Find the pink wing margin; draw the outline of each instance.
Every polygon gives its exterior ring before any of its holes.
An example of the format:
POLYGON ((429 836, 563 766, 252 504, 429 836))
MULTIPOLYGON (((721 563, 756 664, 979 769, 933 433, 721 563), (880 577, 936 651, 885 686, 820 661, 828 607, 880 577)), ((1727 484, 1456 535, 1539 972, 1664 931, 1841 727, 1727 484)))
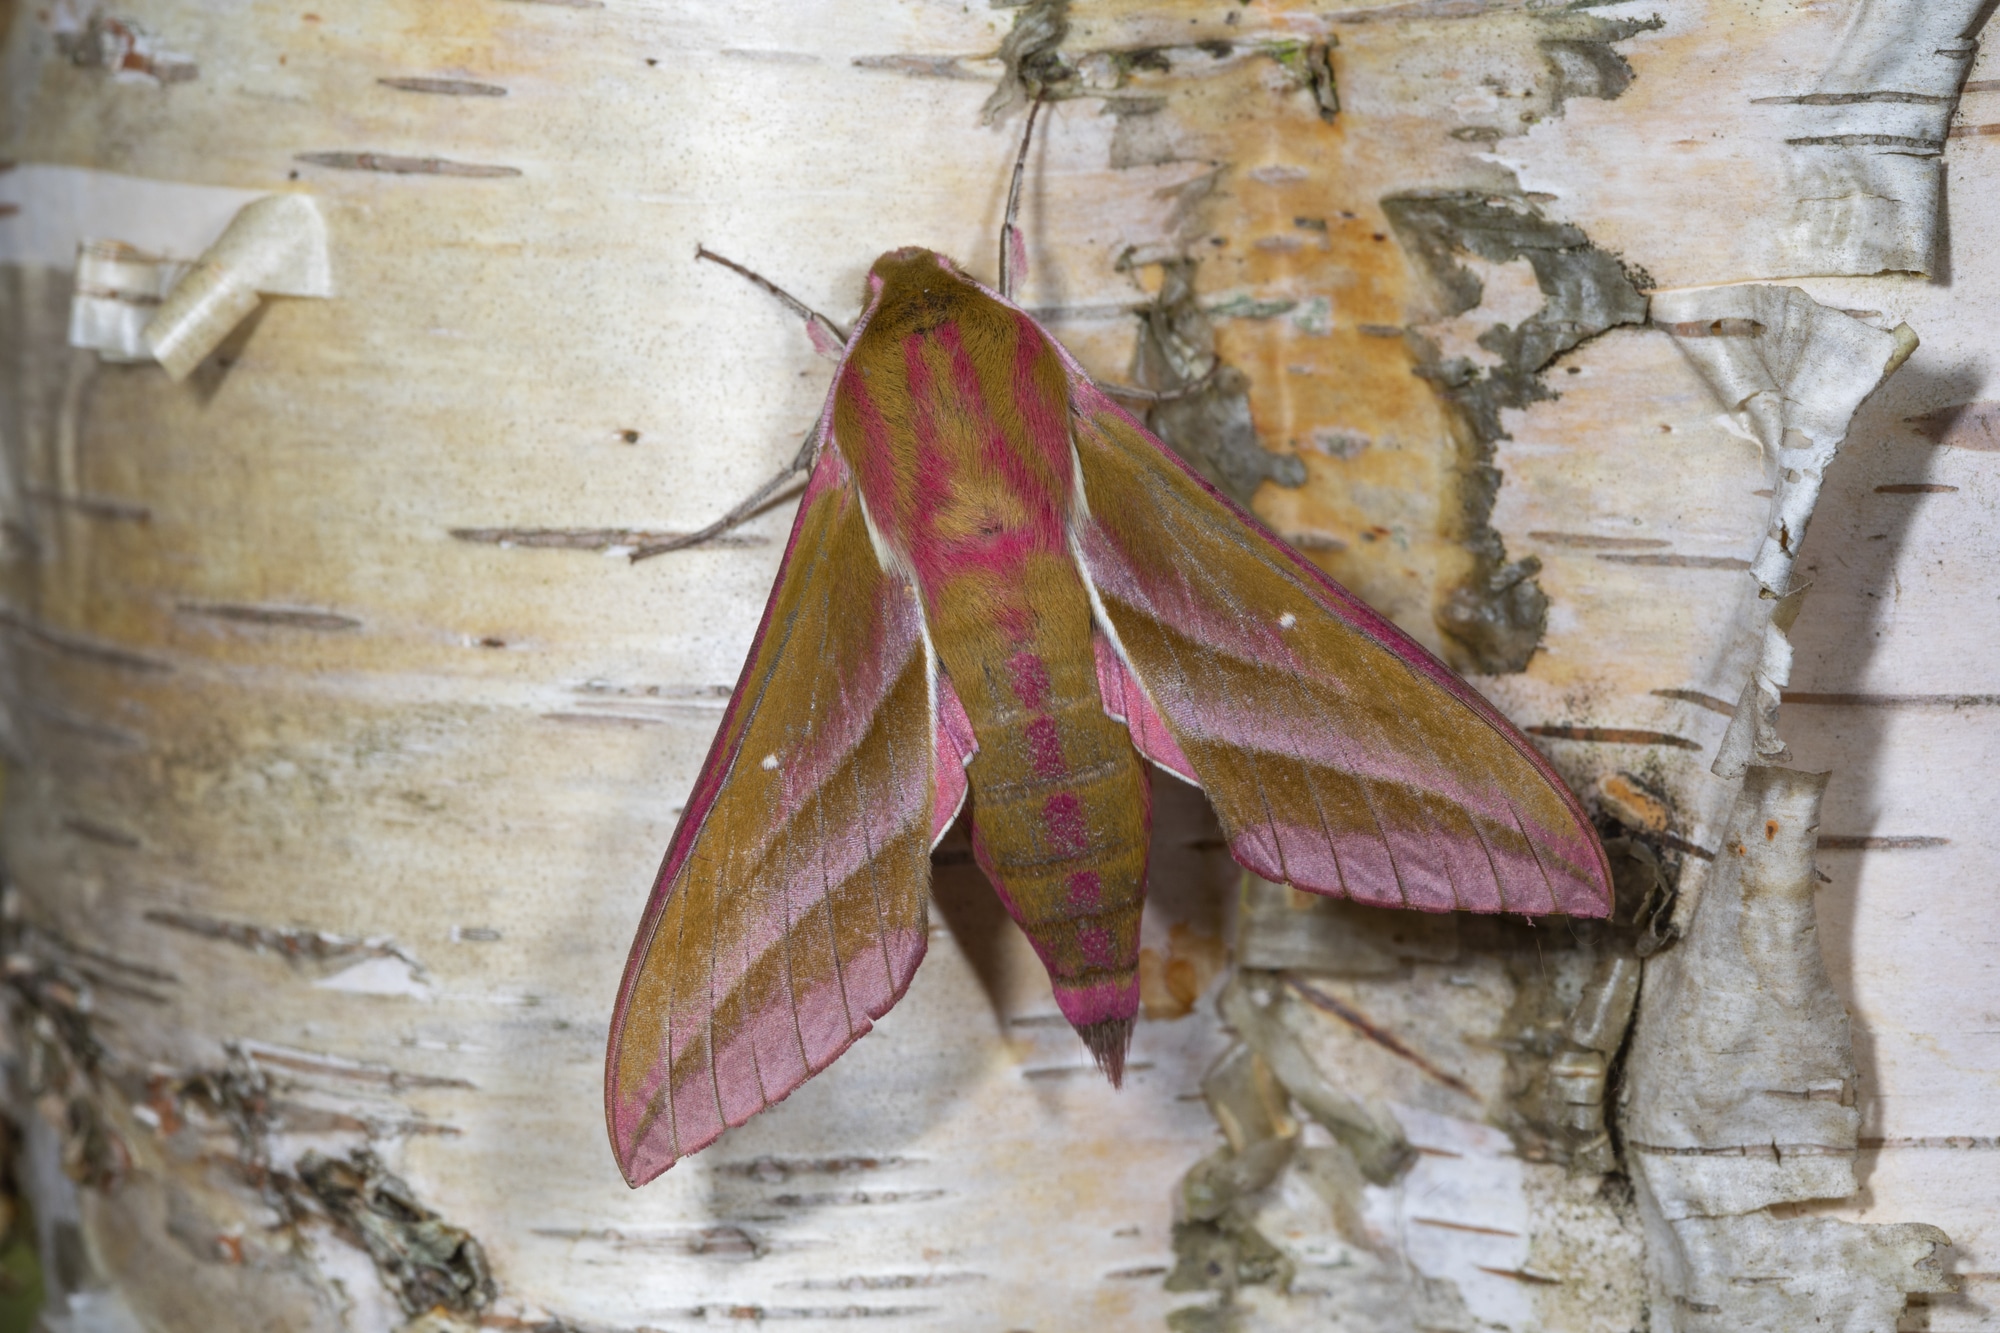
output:
POLYGON ((1380 906, 1606 916, 1613 904, 1608 862, 1582 808, 1543 756, 1487 701, 1421 646, 1367 607, 1219 493, 1093 385, 1071 361, 1076 448, 1088 512, 1072 525, 1073 552, 1097 596, 1106 640, 1099 648, 1099 676, 1108 712, 1125 720, 1141 753, 1207 790, 1239 863, 1274 881, 1380 906))
POLYGON ((962 798, 970 730, 927 650, 919 605, 907 580, 882 569, 868 536, 859 498, 837 448, 822 447, 802 500, 778 577, 744 669, 665 857, 625 970, 608 1041, 605 1084, 606 1125, 627 1182, 639 1186, 787 1094, 833 1061, 901 997, 926 949, 929 849, 962 798))

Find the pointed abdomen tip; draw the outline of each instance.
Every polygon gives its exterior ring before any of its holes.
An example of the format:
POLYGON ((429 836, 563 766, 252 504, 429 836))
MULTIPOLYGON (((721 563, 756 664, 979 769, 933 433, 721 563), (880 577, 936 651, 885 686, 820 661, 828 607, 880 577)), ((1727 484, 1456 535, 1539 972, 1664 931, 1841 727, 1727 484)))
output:
POLYGON ((1133 1019, 1123 1018, 1102 1021, 1077 1027, 1077 1033, 1091 1053, 1098 1066, 1107 1076, 1114 1088, 1121 1087, 1125 1061, 1133 1030, 1133 1019))

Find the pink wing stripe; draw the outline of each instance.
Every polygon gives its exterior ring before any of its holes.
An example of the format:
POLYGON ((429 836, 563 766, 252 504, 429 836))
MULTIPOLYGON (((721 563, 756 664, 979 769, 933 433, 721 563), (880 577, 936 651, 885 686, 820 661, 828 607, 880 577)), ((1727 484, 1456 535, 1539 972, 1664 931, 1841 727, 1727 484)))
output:
POLYGON ((1126 724, 1138 751, 1150 761, 1192 785, 1200 787, 1192 765, 1135 676, 1106 635, 1099 631, 1093 634, 1097 679, 1106 714, 1126 724))
MULTIPOLYGON (((714 1142, 726 1128, 741 1124, 767 1104, 738 1099, 726 1120, 707 1084, 681 1088, 673 1100, 673 1134, 652 1133, 636 1145, 629 1167, 632 1178, 645 1181, 659 1175, 681 1157, 689 1156, 714 1142)), ((788 1081, 789 1085, 769 1096, 771 1104, 783 1099, 813 1073, 822 1071, 873 1026, 868 1017, 857 1016, 857 1025, 851 1032, 844 1021, 844 999, 838 983, 826 983, 807 990, 798 997, 799 1037, 808 1052, 809 1072, 788 1081)), ((716 1069, 744 1071, 762 1058, 747 1053, 753 1043, 761 1051, 781 1042, 796 1049, 790 1024, 782 1013, 762 1015, 755 1029, 725 1042, 716 1054, 716 1069)), ((923 957, 926 941, 918 931, 891 931, 883 940, 895 970, 907 980, 923 957)), ((664 1062, 647 1082, 647 1101, 667 1076, 664 1062)), ((877 1018, 890 1006, 886 1002, 869 1015, 877 1018)))
POLYGON ((948 677, 939 672, 936 676, 937 701, 935 722, 937 755, 935 779, 936 787, 932 812, 931 845, 935 846, 952 824, 963 804, 968 789, 965 769, 978 747, 968 716, 948 677))

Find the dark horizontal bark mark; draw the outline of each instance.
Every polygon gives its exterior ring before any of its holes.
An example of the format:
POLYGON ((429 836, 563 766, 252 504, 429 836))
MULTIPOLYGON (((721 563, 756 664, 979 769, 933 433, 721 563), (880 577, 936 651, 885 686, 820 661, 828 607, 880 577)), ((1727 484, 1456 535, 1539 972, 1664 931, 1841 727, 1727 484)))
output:
MULTIPOLYGON (((989 1281, 987 1274, 970 1271, 957 1271, 944 1273, 863 1275, 835 1278, 801 1279, 780 1285, 803 1290, 901 1290, 933 1288, 989 1281)), ((1165 1273, 1165 1268, 1147 1270, 1152 1273, 1165 1273)))
POLYGON ((1731 317, 1704 321, 1689 321, 1670 323, 1659 323, 1655 326, 1675 336, 1685 338, 1728 337, 1760 337, 1765 331, 1765 326, 1754 319, 1731 317))
POLYGON ((385 77, 377 80, 381 85, 403 91, 428 94, 467 96, 504 97, 509 92, 505 87, 468 80, 419 77, 385 77))
POLYGON ((2000 1150, 2000 1136, 1980 1135, 1959 1136, 1873 1137, 1864 1136, 1858 1140, 1858 1146, 1865 1150, 1897 1149, 1902 1148, 1958 1150, 2000 1150))
POLYGON ((406 958, 395 946, 381 939, 368 940, 341 936, 308 928, 280 928, 215 918, 195 913, 163 909, 148 909, 142 917, 150 923, 258 952, 273 952, 292 959, 333 960, 361 955, 406 958))
POLYGON ((149 522, 152 516, 151 510, 146 506, 91 496, 66 494, 46 488, 28 487, 24 491, 29 497, 42 502, 62 507, 91 518, 110 521, 149 522))
POLYGON ((774 1196, 768 1201, 774 1206, 784 1208, 815 1208, 833 1206, 869 1206, 928 1202, 948 1196, 949 1191, 942 1189, 919 1189, 903 1191, 828 1191, 798 1194, 783 1194, 774 1196))
POLYGON ((1654 835, 1661 843, 1667 847, 1695 857, 1706 862, 1713 862, 1716 856, 1715 852, 1688 841, 1669 832, 1664 832, 1654 835))
POLYGON ((1791 96, 1775 96, 1751 99, 1752 105, 1787 105, 1832 106, 1864 104, 1894 104, 1949 105, 1956 99, 1948 96, 1892 90, 1879 90, 1859 93, 1819 93, 1791 96))
POLYGON ((67 817, 62 820, 62 826, 71 833, 90 841, 125 850, 136 849, 141 846, 141 840, 136 836, 83 818, 67 817))
POLYGON ((1518 1237, 1521 1233, 1514 1231, 1424 1217, 1411 1217, 1411 1221, 1418 1224, 1470 1233, 1509 1237, 1518 1237))
POLYGON ((1612 744, 1658 745, 1698 752, 1702 747, 1698 742, 1665 732, 1644 729, 1544 724, 1530 726, 1525 729, 1529 734, 1553 739, 1612 744))
POLYGON ((1952 485, 1933 483, 1891 483, 1874 487, 1874 493, 1899 495, 1916 494, 1934 494, 1955 493, 1959 488, 1952 485))
POLYGON ((1802 692, 1786 690, 1780 695, 1783 703, 1810 706, 1853 707, 1934 707, 1952 708, 1993 706, 2000 705, 2000 694, 1895 694, 1802 692))
POLYGON ((336 613, 290 608, 220 603, 180 603, 176 608, 177 614, 241 623, 329 632, 339 632, 361 628, 362 621, 336 613))
POLYGON ((1545 544, 1578 548, 1597 549, 1664 548, 1670 545, 1668 541, 1657 539, 1616 537, 1553 531, 1532 531, 1527 534, 1531 539, 1545 544))
POLYGON ((334 169, 399 174, 434 175, 467 178, 505 178, 522 176, 521 169, 509 166, 460 162, 436 157, 417 157, 362 151, 322 151, 296 154, 294 159, 302 163, 334 169))
POLYGON ((131 750, 146 749, 147 743, 143 736, 70 714, 37 702, 28 705, 31 714, 48 726, 117 748, 131 750))
POLYGON ((1883 134, 1854 133, 1846 134, 1789 138, 1785 142, 1791 146, 1870 147, 1885 147, 1925 153, 1935 153, 1941 151, 1943 145, 1940 141, 1914 136, 1883 134))
POLYGON ((981 76, 965 68, 962 63, 963 57, 947 55, 892 54, 856 57, 850 62, 854 67, 899 73, 914 77, 925 77, 964 81, 984 81, 981 76))
POLYGON ((1601 553, 1596 558, 1601 561, 1634 566, 1747 571, 1752 567, 1750 561, 1734 557, 1707 556, 1667 553, 1601 553))
POLYGON ((1414 1065, 1444 1085, 1476 1100, 1479 1096, 1469 1084, 1437 1066, 1355 1008, 1336 997, 1306 983, 1294 976, 1286 975, 1285 983, 1310 1005, 1341 1019, 1367 1039, 1414 1065))
POLYGON ((335 1060, 290 1055, 259 1046, 249 1052, 258 1063, 278 1066, 296 1071, 400 1089, 407 1088, 443 1088, 465 1090, 478 1090, 473 1082, 455 1077, 413 1074, 383 1066, 354 1064, 335 1060))
MULTIPOLYGON (((602 551, 618 547, 638 548, 675 541, 687 535, 683 532, 617 528, 453 528, 448 534, 458 541, 521 548, 602 551)), ((769 545, 769 538, 752 534, 733 534, 714 538, 702 544, 706 547, 746 548, 769 545)))
POLYGON ((56 653, 113 668, 150 673, 167 674, 175 670, 169 663, 46 628, 12 611, 0 610, 0 629, 15 633, 37 646, 56 653))
POLYGON ((668 718, 627 714, 568 712, 553 712, 541 714, 543 720, 573 725, 638 727, 665 724, 668 718))
POLYGON ((1722 715, 1733 717, 1737 706, 1725 700, 1702 692, 1686 689, 1671 688, 1650 690, 1651 695, 1691 704, 1722 715))
POLYGON ((1946 837, 1926 835, 1823 835, 1818 836, 1817 847, 1821 850, 1853 850, 1857 851, 1926 849, 1948 845, 1950 840, 1946 837))

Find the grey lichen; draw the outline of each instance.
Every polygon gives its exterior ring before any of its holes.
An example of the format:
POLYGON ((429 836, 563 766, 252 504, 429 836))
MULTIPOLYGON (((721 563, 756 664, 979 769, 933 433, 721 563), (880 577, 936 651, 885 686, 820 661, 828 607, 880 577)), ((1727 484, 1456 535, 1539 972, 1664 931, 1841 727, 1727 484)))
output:
POLYGON ((1643 323, 1647 316, 1646 279, 1592 244, 1580 228, 1544 217, 1531 202, 1516 196, 1457 191, 1401 194, 1380 201, 1397 238, 1434 287, 1445 317, 1476 310, 1484 296, 1482 280, 1460 257, 1470 255, 1491 263, 1528 261, 1545 302, 1517 327, 1495 323, 1476 339, 1499 363, 1484 367, 1465 357, 1442 358, 1428 341, 1417 337, 1421 375, 1433 382, 1463 424, 1458 536, 1474 560, 1470 572, 1441 598, 1435 617, 1463 669, 1492 674, 1524 670, 1546 627, 1548 598, 1535 581, 1539 559, 1509 560, 1491 518, 1502 474, 1492 464, 1495 442, 1508 438, 1500 413, 1554 397, 1541 375, 1557 357, 1612 327, 1643 323))
POLYGON ((1306 481, 1305 465, 1296 456, 1270 451, 1262 445, 1250 413, 1248 375, 1218 359, 1210 313, 1201 307, 1195 292, 1196 259, 1182 258, 1161 263, 1162 285, 1155 299, 1143 309, 1135 359, 1135 377, 1142 388, 1163 396, 1148 411, 1148 425, 1208 481, 1246 507, 1263 481, 1296 488, 1306 481))
POLYGON ((1537 43, 1552 76, 1551 101, 1553 110, 1559 112, 1564 101, 1575 96, 1611 100, 1621 95, 1635 79, 1634 70, 1614 44, 1665 26, 1658 15, 1642 18, 1630 17, 1613 19, 1581 12, 1577 5, 1543 18, 1552 31, 1537 43))
POLYGON ((459 1313, 484 1310, 496 1296, 482 1247, 470 1233, 449 1223, 419 1201, 407 1183, 387 1170, 369 1149, 358 1148, 344 1161, 308 1151, 297 1162, 298 1178, 341 1229, 357 1240, 372 1258, 383 1281, 407 1313, 416 1315, 440 1306, 459 1313))

